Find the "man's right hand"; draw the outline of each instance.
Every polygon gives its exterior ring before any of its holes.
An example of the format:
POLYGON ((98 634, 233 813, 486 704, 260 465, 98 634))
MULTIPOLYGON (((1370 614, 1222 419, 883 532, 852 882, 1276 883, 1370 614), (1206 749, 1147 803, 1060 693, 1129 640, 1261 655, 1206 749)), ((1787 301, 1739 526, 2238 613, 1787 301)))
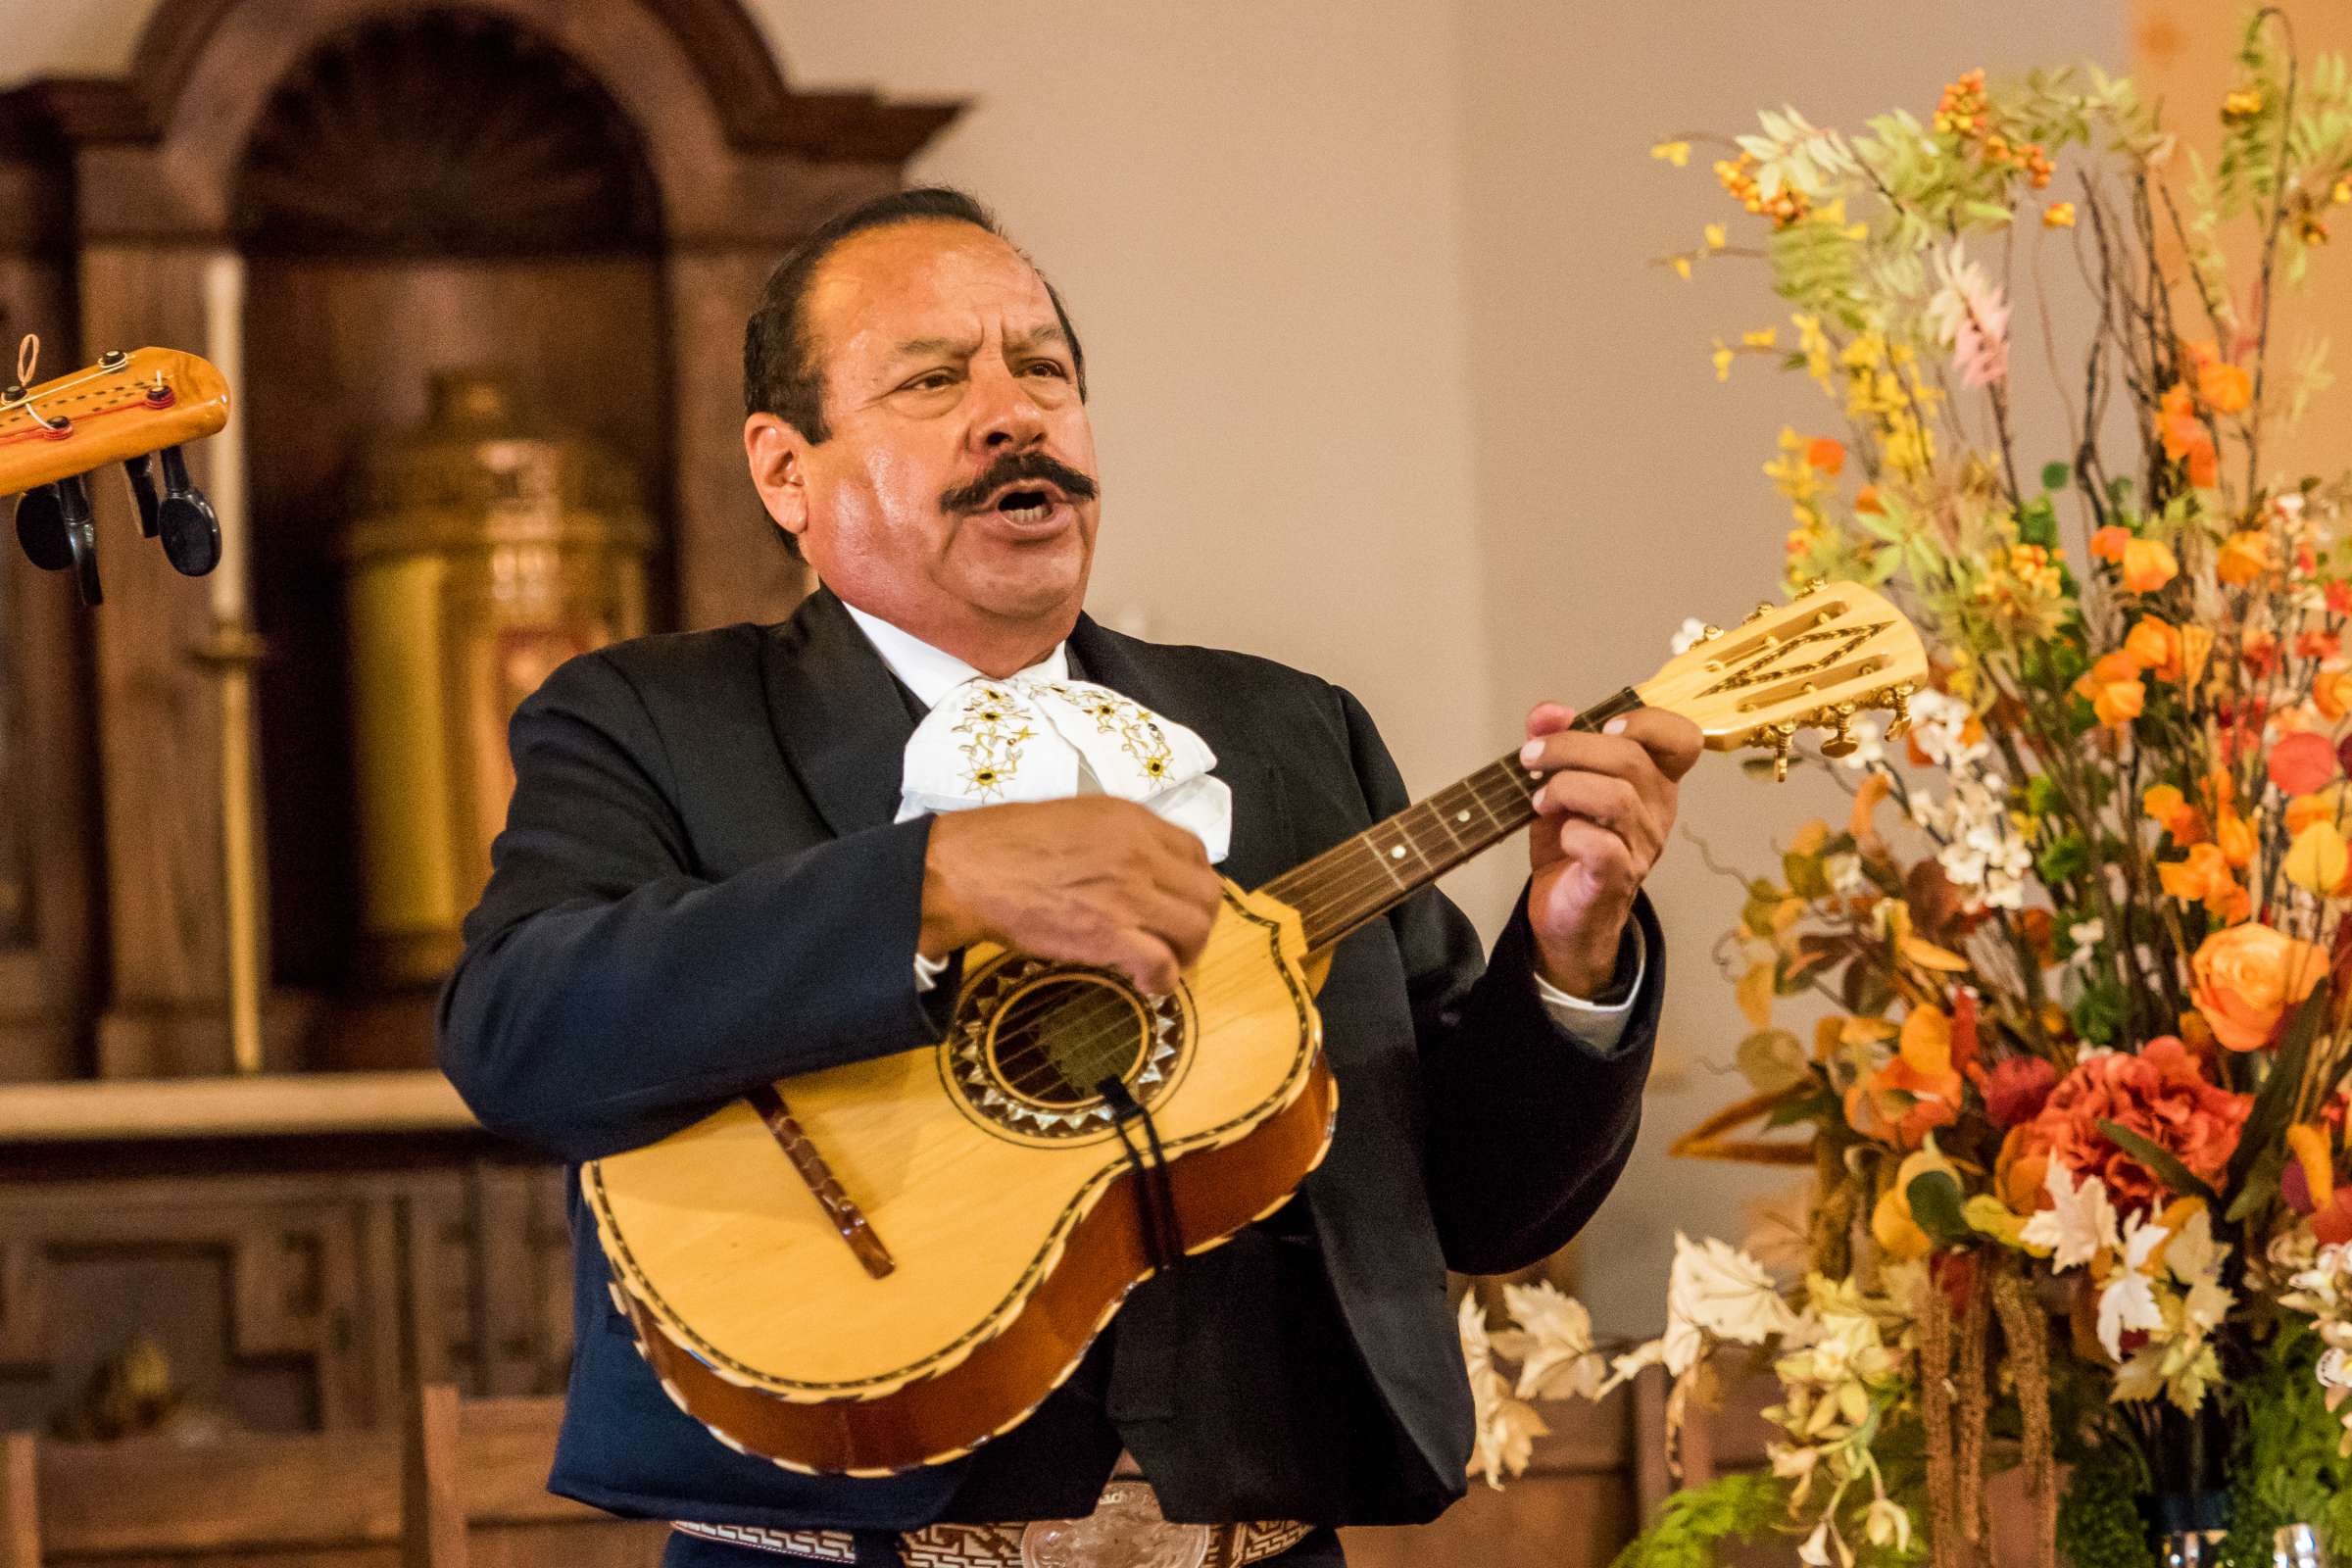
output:
POLYGON ((1221 900, 1221 883, 1198 838, 1132 802, 1105 795, 990 807, 939 815, 932 823, 925 862, 919 952, 938 958, 982 939, 1050 960, 1091 964, 1120 970, 1149 995, 1167 995, 1204 946, 1221 900))

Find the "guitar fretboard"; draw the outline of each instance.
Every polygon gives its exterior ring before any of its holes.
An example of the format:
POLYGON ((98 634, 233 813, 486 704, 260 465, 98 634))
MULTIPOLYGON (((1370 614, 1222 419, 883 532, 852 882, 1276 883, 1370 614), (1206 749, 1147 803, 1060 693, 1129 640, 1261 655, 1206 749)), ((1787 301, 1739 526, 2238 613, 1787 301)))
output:
MULTIPOLYGON (((1524 827, 1536 817, 1533 801, 1543 776, 1531 772, 1513 752, 1265 884, 1262 891, 1298 910, 1309 952, 1328 947, 1428 884, 1524 827)), ((1580 712, 1570 727, 1592 732, 1614 716, 1642 707, 1642 698, 1630 687, 1580 712)))

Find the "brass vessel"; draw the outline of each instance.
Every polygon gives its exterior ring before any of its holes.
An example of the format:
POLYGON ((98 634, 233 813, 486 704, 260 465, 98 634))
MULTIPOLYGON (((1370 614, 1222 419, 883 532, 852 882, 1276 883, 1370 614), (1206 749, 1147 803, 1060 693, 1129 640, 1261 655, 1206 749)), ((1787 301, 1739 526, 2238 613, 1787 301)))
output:
POLYGON ((514 780, 505 728, 514 708, 568 657, 645 630, 645 565, 655 535, 634 475, 607 451, 578 436, 539 428, 519 413, 510 383, 492 372, 453 371, 434 376, 427 423, 389 442, 362 464, 355 519, 346 547, 362 904, 362 975, 372 987, 426 986, 444 975, 462 951, 461 923, 489 874, 491 842, 503 824, 514 780))

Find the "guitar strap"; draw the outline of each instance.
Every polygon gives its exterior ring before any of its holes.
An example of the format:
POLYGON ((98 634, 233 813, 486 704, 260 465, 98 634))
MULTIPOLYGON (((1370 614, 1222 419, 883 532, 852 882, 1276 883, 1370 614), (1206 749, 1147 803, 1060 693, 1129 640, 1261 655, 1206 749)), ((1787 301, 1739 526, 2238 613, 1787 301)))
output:
POLYGON ((1123 1080, 1114 1075, 1103 1078, 1097 1087, 1113 1110, 1113 1128, 1135 1175, 1139 1228, 1145 1240, 1148 1257, 1156 1272, 1164 1275, 1186 1255, 1164 1152, 1152 1112, 1135 1099, 1123 1080), (1140 1122, 1149 1153, 1130 1137, 1129 1126, 1140 1122))

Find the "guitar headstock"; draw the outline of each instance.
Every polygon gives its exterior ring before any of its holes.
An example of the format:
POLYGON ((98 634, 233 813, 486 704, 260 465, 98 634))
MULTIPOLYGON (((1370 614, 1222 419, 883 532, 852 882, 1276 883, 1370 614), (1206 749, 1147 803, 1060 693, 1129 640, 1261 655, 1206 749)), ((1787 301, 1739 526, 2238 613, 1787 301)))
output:
POLYGON ((1710 750, 1728 751, 1759 746, 1774 755, 1776 777, 1785 778, 1794 735, 1805 727, 1830 730, 1821 749, 1834 758, 1851 753, 1850 722, 1865 709, 1886 709, 1897 716, 1887 735, 1898 736, 1907 722, 1906 702, 1927 680, 1928 662, 1922 639, 1901 612, 1874 590, 1850 581, 1818 585, 1787 606, 1760 605, 1742 623, 1727 630, 1714 627, 1635 690, 1645 705, 1674 710, 1698 725, 1710 750))
POLYGON ((146 537, 160 537, 169 562, 185 575, 203 575, 219 562, 220 546, 218 518, 188 477, 180 447, 222 430, 229 412, 229 391, 220 373, 202 357, 160 347, 106 352, 95 365, 34 384, 38 339, 28 336, 20 348, 16 379, 0 393, 0 496, 22 491, 16 510, 17 537, 29 560, 43 570, 72 571, 84 604, 101 602, 94 522, 82 476, 112 462, 123 464, 146 537), (159 495, 149 460, 160 453, 163 484, 159 495))

